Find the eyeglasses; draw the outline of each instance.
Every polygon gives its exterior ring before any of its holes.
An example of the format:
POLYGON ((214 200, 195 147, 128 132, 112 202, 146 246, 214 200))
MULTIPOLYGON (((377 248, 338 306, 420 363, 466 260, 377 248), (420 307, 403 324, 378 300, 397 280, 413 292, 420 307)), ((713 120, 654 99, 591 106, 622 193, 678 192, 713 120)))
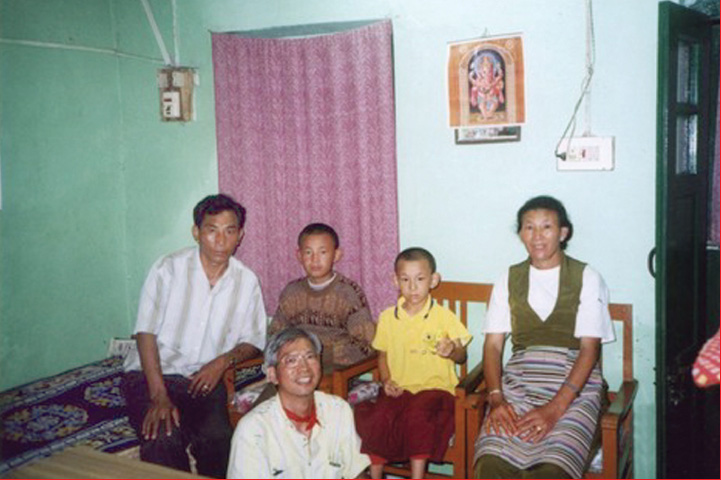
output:
POLYGON ((280 363, 284 366, 290 368, 295 368, 299 366, 302 359, 306 363, 319 362, 319 354, 315 352, 311 351, 306 352, 291 354, 285 356, 280 359, 280 363))

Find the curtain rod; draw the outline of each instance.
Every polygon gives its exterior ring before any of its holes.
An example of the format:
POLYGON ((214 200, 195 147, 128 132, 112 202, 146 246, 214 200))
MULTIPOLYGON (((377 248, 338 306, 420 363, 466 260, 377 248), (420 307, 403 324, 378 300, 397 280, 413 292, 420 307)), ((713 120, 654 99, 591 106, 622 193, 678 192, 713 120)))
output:
POLYGON ((212 34, 232 34, 255 38, 277 39, 284 38, 299 38, 329 35, 347 32, 353 30, 363 28, 377 23, 391 20, 390 19, 379 19, 372 19, 352 21, 329 22, 310 24, 288 25, 275 26, 257 29, 245 30, 219 31, 208 29, 208 32, 212 34))

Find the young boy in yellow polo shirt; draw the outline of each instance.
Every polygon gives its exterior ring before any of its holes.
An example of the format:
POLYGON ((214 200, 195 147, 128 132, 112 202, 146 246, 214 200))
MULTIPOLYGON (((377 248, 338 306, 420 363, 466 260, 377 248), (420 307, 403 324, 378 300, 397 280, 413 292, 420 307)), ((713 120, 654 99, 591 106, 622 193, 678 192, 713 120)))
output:
POLYGON ((423 248, 415 247, 402 251, 395 259, 395 283, 401 292, 396 306, 388 308, 380 316, 372 346, 377 350, 380 375, 383 385, 377 401, 358 404, 354 411, 357 431, 362 440, 362 451, 371 457, 371 478, 382 478, 384 464, 410 460, 413 478, 423 478, 428 461, 441 461, 454 431, 454 389, 458 382, 454 364, 466 361, 466 347, 472 338, 455 314, 435 301, 429 293, 440 281, 433 255, 423 248))

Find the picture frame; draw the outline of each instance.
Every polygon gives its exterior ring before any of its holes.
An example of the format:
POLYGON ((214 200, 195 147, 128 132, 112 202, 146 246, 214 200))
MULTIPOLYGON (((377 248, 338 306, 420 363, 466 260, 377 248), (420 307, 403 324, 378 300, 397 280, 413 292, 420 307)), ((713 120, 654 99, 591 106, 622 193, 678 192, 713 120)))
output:
POLYGON ((448 43, 447 75, 449 127, 454 128, 488 127, 521 125, 525 123, 525 76, 522 33, 490 37, 486 36, 472 40, 448 43))
POLYGON ((454 129, 455 142, 457 145, 472 144, 499 143, 508 142, 518 142, 521 138, 521 126, 499 126, 497 127, 463 127, 454 129))

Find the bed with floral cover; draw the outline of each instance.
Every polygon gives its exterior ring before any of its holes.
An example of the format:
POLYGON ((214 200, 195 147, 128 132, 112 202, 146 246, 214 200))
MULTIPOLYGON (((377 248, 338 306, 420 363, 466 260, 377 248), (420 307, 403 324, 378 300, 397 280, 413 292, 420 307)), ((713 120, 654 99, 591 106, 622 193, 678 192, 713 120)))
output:
MULTIPOLYGON (((125 402, 120 390, 123 374, 123 357, 113 356, 8 390, 0 393, 0 477, 10 470, 37 458, 46 456, 70 446, 87 445, 99 450, 111 453, 137 452, 138 440, 125 412, 125 402)), ((262 373, 258 370, 236 376, 236 388, 255 382, 262 373)))

